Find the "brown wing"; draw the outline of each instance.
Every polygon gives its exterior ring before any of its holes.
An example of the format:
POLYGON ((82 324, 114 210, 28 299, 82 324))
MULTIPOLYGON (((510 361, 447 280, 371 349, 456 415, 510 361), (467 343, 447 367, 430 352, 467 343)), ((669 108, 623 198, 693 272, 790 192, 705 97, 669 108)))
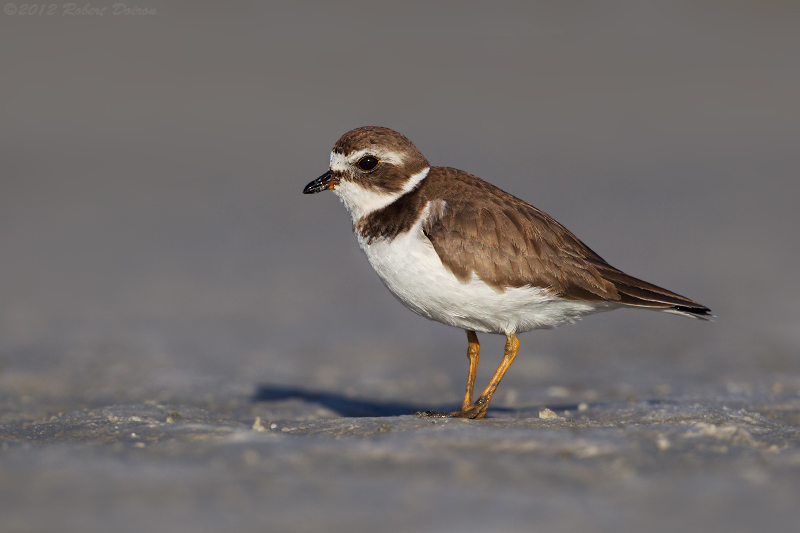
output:
POLYGON ((622 304, 674 310, 691 315, 708 315, 708 309, 698 303, 656 286, 629 276, 611 266, 564 227, 544 212, 474 176, 454 169, 433 167, 426 184, 433 196, 444 199, 447 205, 443 212, 427 221, 424 231, 446 268, 465 284, 475 275, 498 291, 511 287, 535 286, 549 289, 565 299, 618 302, 622 304))

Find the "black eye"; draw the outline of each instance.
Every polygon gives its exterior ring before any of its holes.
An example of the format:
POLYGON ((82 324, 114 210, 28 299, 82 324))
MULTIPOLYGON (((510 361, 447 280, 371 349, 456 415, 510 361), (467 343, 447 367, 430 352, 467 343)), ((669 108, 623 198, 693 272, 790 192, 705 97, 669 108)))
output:
POLYGON ((358 165, 360 169, 365 171, 369 171, 373 169, 378 165, 379 161, 378 159, 372 156, 365 156, 358 161, 358 165))

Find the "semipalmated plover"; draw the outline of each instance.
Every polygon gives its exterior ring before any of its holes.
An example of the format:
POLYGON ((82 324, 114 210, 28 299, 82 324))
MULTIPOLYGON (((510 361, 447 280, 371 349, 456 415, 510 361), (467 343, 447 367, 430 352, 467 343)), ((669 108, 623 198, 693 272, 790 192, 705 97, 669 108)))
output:
POLYGON ((306 195, 333 189, 352 216, 354 233, 368 260, 390 291, 407 307, 424 317, 464 329, 468 337, 469 372, 465 396, 460 411, 426 415, 483 419, 497 386, 518 352, 517 333, 574 322, 585 315, 626 307, 650 309, 701 319, 710 316, 710 309, 690 299, 625 274, 609 264, 549 215, 468 172, 446 167, 432 167, 413 143, 400 133, 384 127, 361 127, 344 134, 332 148, 329 170, 303 188, 306 195), (504 358, 487 387, 473 404, 472 398, 480 347, 476 331, 506 335, 504 358))

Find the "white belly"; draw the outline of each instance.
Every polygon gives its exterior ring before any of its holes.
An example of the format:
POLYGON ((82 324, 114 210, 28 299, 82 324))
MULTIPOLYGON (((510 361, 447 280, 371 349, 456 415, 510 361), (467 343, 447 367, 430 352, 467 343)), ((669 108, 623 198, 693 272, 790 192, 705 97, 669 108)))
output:
POLYGON ((474 276, 468 284, 462 284, 443 265, 430 242, 421 232, 421 219, 414 228, 390 241, 382 240, 369 244, 359 237, 359 243, 367 258, 386 286, 408 308, 425 317, 460 328, 482 332, 510 334, 543 328, 550 328, 575 321, 584 315, 617 308, 612 304, 594 304, 563 299, 544 289, 536 287, 511 288, 502 293, 496 291, 474 276))

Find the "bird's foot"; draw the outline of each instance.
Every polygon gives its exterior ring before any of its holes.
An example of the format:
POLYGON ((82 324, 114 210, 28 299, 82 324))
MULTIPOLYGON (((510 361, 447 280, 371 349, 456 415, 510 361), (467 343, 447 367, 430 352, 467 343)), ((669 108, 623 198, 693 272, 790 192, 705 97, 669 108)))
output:
POLYGON ((480 397, 471 407, 452 412, 422 411, 417 411, 416 414, 424 418, 453 418, 476 419, 480 419, 484 418, 488 407, 488 402, 481 402, 480 397))

